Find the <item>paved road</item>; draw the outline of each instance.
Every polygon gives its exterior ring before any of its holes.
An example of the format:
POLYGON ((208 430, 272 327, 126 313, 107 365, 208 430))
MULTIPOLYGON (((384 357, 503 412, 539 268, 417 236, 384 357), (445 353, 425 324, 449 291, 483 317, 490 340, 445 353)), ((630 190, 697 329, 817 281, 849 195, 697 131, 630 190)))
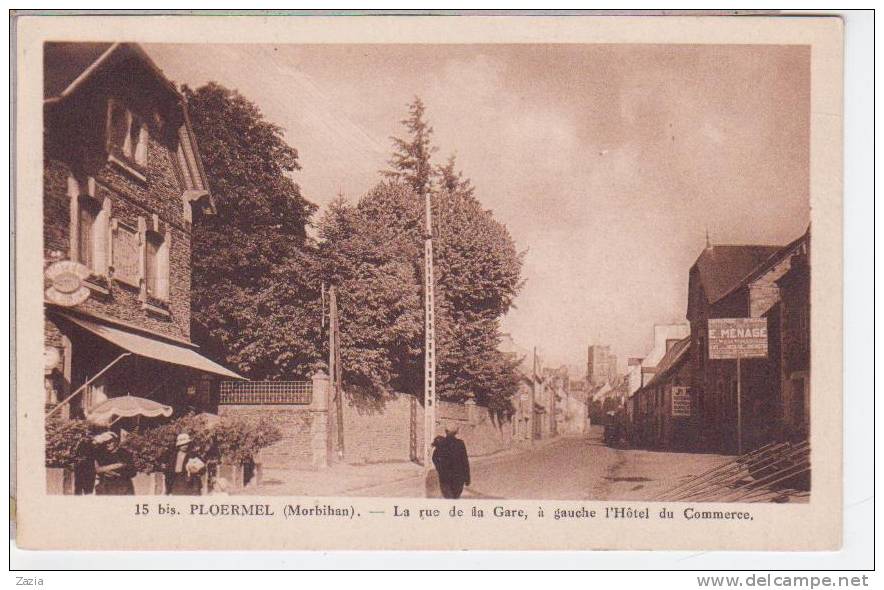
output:
MULTIPOLYGON (((613 500, 648 499, 661 489, 673 485, 682 478, 697 474, 726 459, 719 456, 613 449, 603 445, 601 428, 593 428, 587 437, 568 437, 533 451, 512 455, 474 460, 472 468, 472 485, 465 492, 463 498, 486 498, 568 500, 613 500)), ((355 495, 367 496, 420 497, 424 495, 423 482, 417 478, 409 481, 389 484, 359 491, 355 495)))

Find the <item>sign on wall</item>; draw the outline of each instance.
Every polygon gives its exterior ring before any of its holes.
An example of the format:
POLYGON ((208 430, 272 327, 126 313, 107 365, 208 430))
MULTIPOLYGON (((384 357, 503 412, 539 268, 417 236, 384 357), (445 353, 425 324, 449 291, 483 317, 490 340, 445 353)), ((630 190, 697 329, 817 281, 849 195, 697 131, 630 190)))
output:
POLYGON ((691 414, 691 400, 688 386, 673 386, 671 389, 671 416, 678 416, 689 417, 691 414))
POLYGON ((112 263, 114 270, 114 278, 134 286, 138 286, 140 278, 140 262, 139 235, 137 229, 118 223, 113 232, 112 263))
POLYGON ((768 333, 767 318, 721 318, 708 320, 709 359, 766 358, 768 353, 768 333))
POLYGON ((45 269, 45 276, 49 284, 45 292, 46 301, 66 307, 73 307, 86 301, 90 295, 90 291, 82 282, 91 275, 88 268, 82 264, 68 260, 64 260, 53 263, 45 269))

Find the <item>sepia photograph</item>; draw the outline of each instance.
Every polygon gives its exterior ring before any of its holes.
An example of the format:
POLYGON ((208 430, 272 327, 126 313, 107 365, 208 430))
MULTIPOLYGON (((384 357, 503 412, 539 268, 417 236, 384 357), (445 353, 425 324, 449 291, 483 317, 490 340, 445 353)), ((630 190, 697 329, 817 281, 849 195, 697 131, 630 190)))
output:
POLYGON ((800 46, 632 45, 232 45, 47 42, 44 46, 44 249, 46 268, 46 462, 49 491, 74 494, 274 494, 554 499, 803 502, 810 492, 809 418, 810 406, 809 48, 800 46))
POLYGON ((333 18, 108 17, 95 16, 27 27, 18 108, 22 140, 20 209, 32 233, 19 228, 19 341, 24 359, 17 388, 18 467, 20 524, 35 545, 63 546, 37 534, 60 509, 133 534, 83 546, 209 548, 237 542, 219 533, 262 518, 270 534, 242 542, 244 547, 506 548, 831 547, 840 539, 840 83, 840 27, 833 19, 666 19, 429 19, 333 18), (769 533, 808 514, 800 540, 769 533), (308 526, 297 540, 284 532, 286 519, 308 526), (616 527, 650 532, 615 543, 616 527), (182 527, 198 522, 199 536, 177 542, 182 527), (466 521, 475 534, 439 535, 466 521), (396 521, 405 527, 399 537, 378 532, 396 521), (91 37, 80 27, 93 22, 108 27, 91 37))

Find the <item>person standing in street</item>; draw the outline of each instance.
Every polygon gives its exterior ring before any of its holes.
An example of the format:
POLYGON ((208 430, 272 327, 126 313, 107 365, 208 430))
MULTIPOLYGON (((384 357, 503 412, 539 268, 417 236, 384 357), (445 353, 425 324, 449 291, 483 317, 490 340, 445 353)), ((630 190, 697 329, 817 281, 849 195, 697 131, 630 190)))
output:
POLYGON ((464 487, 470 485, 470 470, 466 447, 464 442, 456 436, 458 431, 456 427, 445 427, 446 437, 437 436, 433 443, 434 450, 432 460, 438 474, 440 487, 443 497, 449 499, 456 499, 460 497, 464 487))

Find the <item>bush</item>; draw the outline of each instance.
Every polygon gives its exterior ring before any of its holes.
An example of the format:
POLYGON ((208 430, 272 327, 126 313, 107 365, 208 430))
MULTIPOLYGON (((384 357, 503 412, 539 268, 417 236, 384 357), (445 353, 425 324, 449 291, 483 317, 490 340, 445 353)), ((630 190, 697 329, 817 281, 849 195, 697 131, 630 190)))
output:
MULTIPOLYGON (((281 440, 281 431, 267 418, 251 419, 232 417, 224 417, 212 427, 200 416, 188 415, 160 425, 129 433, 123 446, 130 451, 136 470, 142 473, 162 472, 164 455, 174 444, 178 435, 183 432, 188 433, 192 440, 191 447, 196 454, 204 458, 213 445, 224 461, 238 464, 254 461, 259 451, 281 440)), ((84 420, 69 420, 53 416, 46 424, 46 442, 45 461, 46 467, 74 468, 78 459, 77 448, 84 438, 94 435, 97 429, 84 420)))
POLYGON ((47 421, 45 429, 45 463, 46 467, 73 469, 78 459, 77 450, 78 445, 86 438, 92 435, 91 428, 85 420, 69 420, 55 416, 47 421))
POLYGON ((265 418, 254 420, 224 417, 212 427, 198 416, 187 415, 162 425, 129 434, 124 445, 132 454, 136 469, 140 472, 149 473, 163 470, 162 462, 165 454, 174 444, 178 434, 184 432, 188 433, 192 439, 191 448, 197 455, 204 458, 214 445, 216 451, 220 453, 224 462, 241 463, 253 460, 260 450, 275 443, 281 439, 281 432, 265 418))
POLYGON ((161 425, 134 432, 128 434, 124 446, 131 452, 137 472, 148 473, 162 471, 164 467, 162 463, 164 456, 175 443, 178 434, 185 432, 189 434, 192 440, 191 447, 198 455, 204 455, 211 445, 211 431, 203 418, 192 415, 187 415, 161 425))
POLYGON ((253 461, 260 450, 270 446, 282 439, 282 432, 267 418, 254 419, 232 418, 225 418, 213 428, 216 443, 223 459, 227 462, 239 464, 253 461))

